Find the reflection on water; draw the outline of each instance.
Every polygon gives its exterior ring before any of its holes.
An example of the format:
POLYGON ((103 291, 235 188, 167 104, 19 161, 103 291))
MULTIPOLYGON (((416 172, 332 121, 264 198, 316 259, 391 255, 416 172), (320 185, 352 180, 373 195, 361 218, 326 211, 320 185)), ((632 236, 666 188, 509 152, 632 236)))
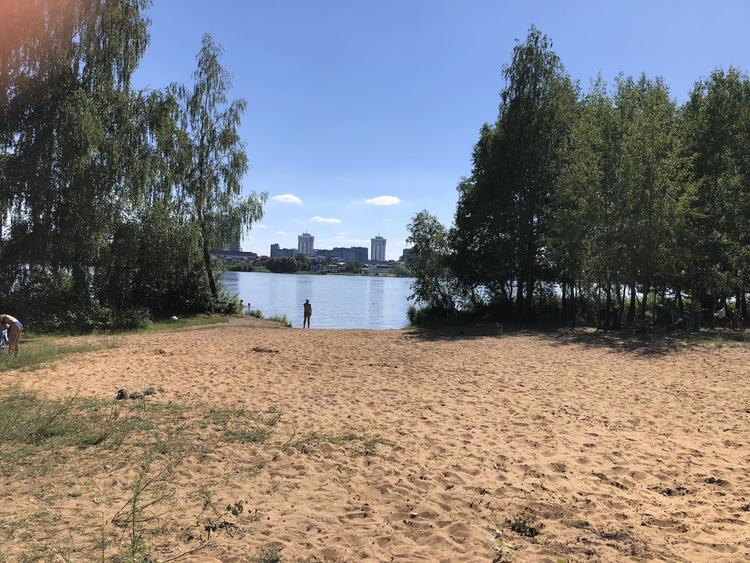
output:
POLYGON ((266 317, 285 314, 296 328, 302 326, 302 303, 309 298, 313 306, 312 328, 361 328, 376 329, 403 328, 407 323, 406 311, 409 305, 407 299, 411 292, 412 279, 360 276, 281 274, 246 272, 226 272, 222 279, 225 288, 231 294, 235 294, 256 309, 260 309, 266 317))

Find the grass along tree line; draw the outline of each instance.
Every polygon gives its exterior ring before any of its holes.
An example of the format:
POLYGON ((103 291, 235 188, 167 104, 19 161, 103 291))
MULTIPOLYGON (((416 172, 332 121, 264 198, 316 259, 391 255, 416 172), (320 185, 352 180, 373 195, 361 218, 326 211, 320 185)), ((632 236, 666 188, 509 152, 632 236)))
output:
POLYGON ((618 76, 610 87, 599 76, 586 92, 571 80, 548 38, 532 26, 525 41, 516 44, 510 64, 503 68, 504 83, 496 122, 483 125, 474 149, 471 174, 459 182, 454 226, 447 228, 426 211, 418 213, 410 224, 409 243, 414 246, 412 268, 417 278, 414 298, 430 312, 441 316, 451 309, 502 319, 587 319, 608 327, 641 321, 654 314, 658 304, 692 317, 693 322, 722 309, 739 325, 747 316, 747 293, 750 286, 750 79, 738 69, 718 70, 696 83, 683 105, 676 104, 662 78, 618 76))
POLYGON ((21 318, 35 330, 87 330, 104 325, 134 326, 151 317, 233 309, 238 305, 221 294, 207 250, 233 240, 262 216, 265 194, 242 195, 241 179, 247 167, 247 155, 237 131, 246 102, 227 98, 232 82, 219 60, 221 50, 209 36, 204 36, 192 86, 173 85, 164 90, 135 90, 130 81, 148 44, 147 0, 7 0, 0 5, 0 289, 0 308, 21 318))

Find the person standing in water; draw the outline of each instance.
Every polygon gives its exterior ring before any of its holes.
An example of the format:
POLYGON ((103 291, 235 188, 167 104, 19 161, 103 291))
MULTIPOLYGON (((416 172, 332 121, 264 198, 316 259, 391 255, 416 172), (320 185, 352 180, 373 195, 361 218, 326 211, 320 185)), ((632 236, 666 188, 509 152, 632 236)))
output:
POLYGON ((312 306, 309 300, 310 299, 306 299, 303 308, 303 330, 306 324, 308 329, 310 328, 310 320, 312 313, 312 306))
POLYGON ((9 351, 16 356, 18 353, 18 345, 23 329, 22 323, 16 318, 7 314, 0 314, 0 325, 8 327, 9 345, 9 351))

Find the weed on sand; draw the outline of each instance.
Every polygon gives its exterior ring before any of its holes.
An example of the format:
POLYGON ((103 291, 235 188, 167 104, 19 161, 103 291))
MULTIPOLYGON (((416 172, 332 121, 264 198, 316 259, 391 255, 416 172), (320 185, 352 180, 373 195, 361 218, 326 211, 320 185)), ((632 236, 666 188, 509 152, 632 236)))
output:
POLYGON ((371 436, 348 431, 340 434, 331 434, 312 432, 301 438, 290 443, 290 445, 303 453, 309 453, 314 445, 325 443, 344 446, 352 455, 373 455, 377 453, 378 446, 389 443, 384 439, 377 436, 371 436))
POLYGON ((115 341, 108 339, 102 339, 97 342, 82 342, 66 343, 55 338, 39 337, 21 343, 19 355, 6 354, 0 355, 0 370, 15 370, 19 369, 32 370, 37 368, 46 363, 57 360, 66 355, 109 349, 117 345, 115 341))

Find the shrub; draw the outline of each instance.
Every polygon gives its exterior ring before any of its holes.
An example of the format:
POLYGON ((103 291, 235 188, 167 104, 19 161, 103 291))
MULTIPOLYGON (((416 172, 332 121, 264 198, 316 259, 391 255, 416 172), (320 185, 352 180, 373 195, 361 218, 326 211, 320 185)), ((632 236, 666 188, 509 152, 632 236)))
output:
POLYGON ((410 325, 415 326, 421 326, 444 322, 447 320, 447 313, 444 308, 434 307, 419 307, 411 305, 407 311, 407 315, 410 325))
POLYGON ((274 321, 278 322, 284 326, 288 328, 292 328, 292 325, 288 318, 285 314, 281 314, 283 315, 274 315, 268 319, 274 321))

